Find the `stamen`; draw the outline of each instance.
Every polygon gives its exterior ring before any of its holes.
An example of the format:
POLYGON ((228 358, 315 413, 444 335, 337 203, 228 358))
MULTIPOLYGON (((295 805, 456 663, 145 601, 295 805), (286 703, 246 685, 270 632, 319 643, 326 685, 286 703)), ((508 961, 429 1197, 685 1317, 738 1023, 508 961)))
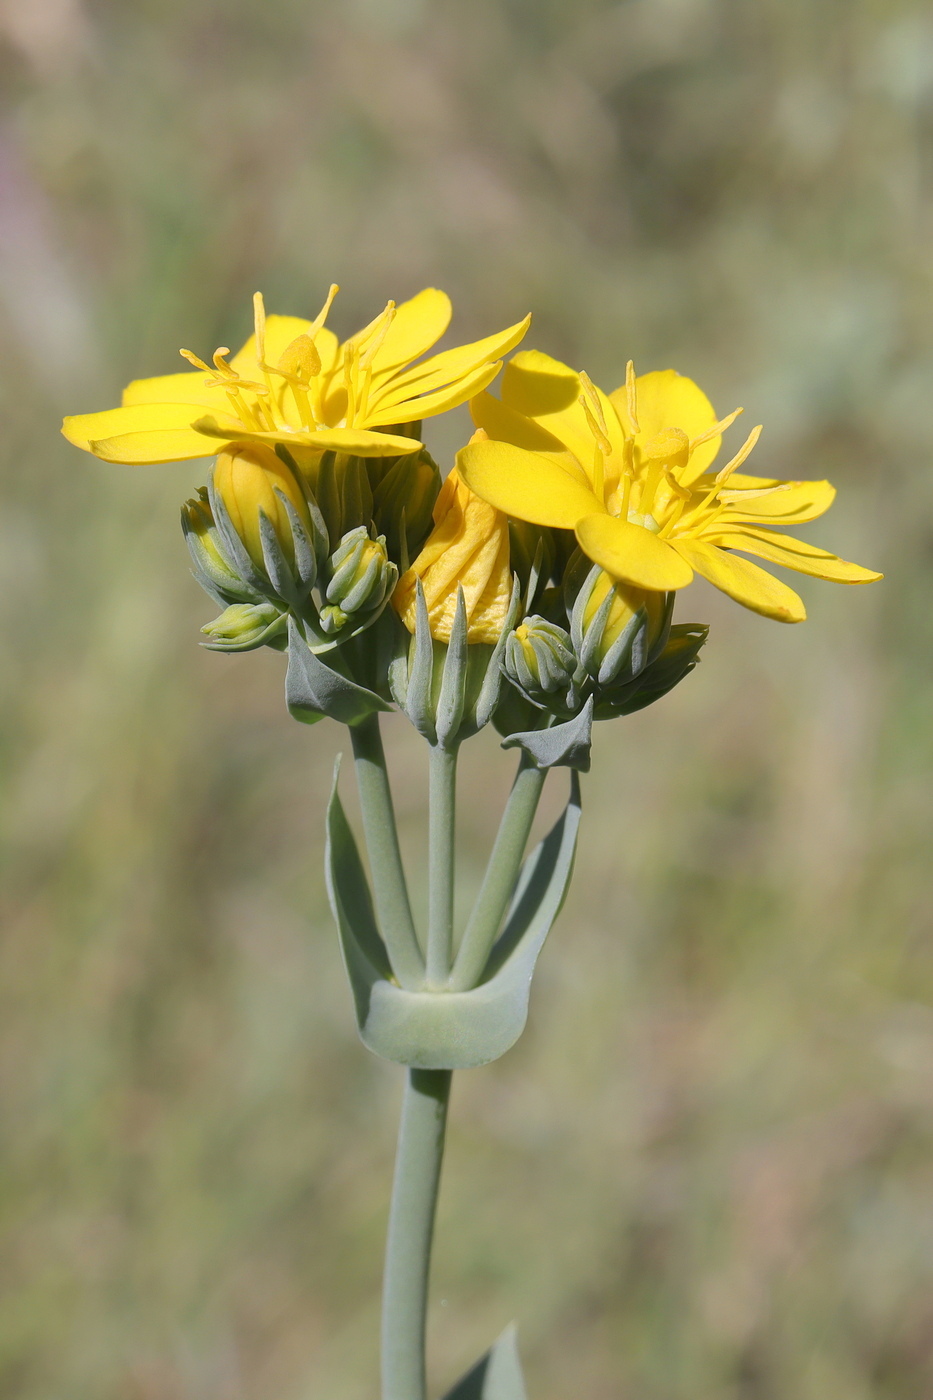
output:
POLYGON ((213 368, 189 350, 182 348, 178 351, 182 357, 195 368, 209 374, 214 374, 213 368))
POLYGON ((658 533, 658 538, 668 538, 679 520, 684 510, 687 498, 688 500, 691 493, 687 492, 685 497, 681 496, 675 503, 667 520, 658 533))
POLYGON ((265 365, 265 341, 266 315, 262 293, 257 291, 253 297, 254 327, 256 358, 261 367, 265 365))
POLYGON ((640 430, 637 413, 637 392, 634 362, 629 360, 626 366, 626 386, 628 414, 634 434, 638 434, 640 430))
POLYGON ((692 439, 690 443, 691 452, 700 445, 723 433, 745 410, 740 407, 723 419, 719 421, 703 433, 692 439))
POLYGON ((324 305, 312 323, 310 333, 313 335, 323 327, 332 304, 336 295, 340 290, 338 284, 331 284, 324 305))
POLYGON ((751 432, 740 450, 719 472, 714 479, 718 488, 723 485, 729 478, 746 460, 756 445, 762 431, 762 425, 758 425, 751 432))
POLYGON ((385 340, 396 314, 396 303, 390 300, 380 317, 373 324, 373 338, 363 351, 361 341, 360 367, 366 369, 372 364, 375 357, 385 340))

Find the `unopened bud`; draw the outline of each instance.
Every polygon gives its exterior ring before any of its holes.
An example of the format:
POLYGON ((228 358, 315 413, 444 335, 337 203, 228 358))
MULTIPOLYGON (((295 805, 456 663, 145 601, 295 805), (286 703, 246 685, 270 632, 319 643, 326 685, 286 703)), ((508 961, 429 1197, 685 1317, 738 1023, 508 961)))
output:
POLYGON ((332 635, 342 630, 351 617, 359 620, 361 614, 375 612, 381 609, 395 586, 398 576, 397 566, 388 560, 384 535, 372 540, 365 526, 360 526, 346 534, 327 565, 330 579, 325 591, 325 606, 321 609, 320 621, 325 633, 332 635))
POLYGON ((219 602, 256 601, 261 595, 242 579, 229 560, 213 516, 207 489, 201 487, 196 498, 188 500, 182 507, 182 527, 198 581, 219 602))
POLYGON ((545 706, 550 699, 561 699, 563 705, 573 708, 572 692, 579 667, 570 636, 563 628, 539 616, 529 616, 507 638, 503 660, 503 668, 509 680, 531 700, 545 706))
POLYGON ((256 592, 295 606, 305 599, 316 582, 319 563, 327 548, 326 530, 316 505, 306 495, 295 473, 270 448, 252 444, 232 447, 218 456, 212 474, 209 501, 228 567, 256 592))
POLYGON ((663 648, 669 628, 674 595, 640 589, 618 582, 597 566, 589 568, 579 558, 572 563, 567 575, 567 603, 574 649, 585 671, 601 686, 624 684, 636 677, 663 648))
POLYGON ((377 529, 385 535, 389 555, 393 558, 411 560, 418 554, 432 526, 432 513, 441 488, 441 476, 437 465, 425 450, 397 459, 375 487, 373 493, 373 519, 377 529))
POLYGON ((279 610, 272 603, 264 601, 256 604, 241 603, 230 606, 217 618, 200 629, 209 640, 203 644, 210 649, 230 652, 251 650, 262 645, 285 646, 288 614, 279 610))

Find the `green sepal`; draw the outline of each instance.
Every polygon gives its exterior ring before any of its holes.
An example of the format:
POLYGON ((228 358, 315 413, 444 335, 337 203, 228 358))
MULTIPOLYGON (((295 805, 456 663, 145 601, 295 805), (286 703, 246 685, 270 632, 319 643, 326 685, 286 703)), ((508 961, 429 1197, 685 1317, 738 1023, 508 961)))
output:
POLYGON ((404 990, 388 976, 388 955, 377 927, 359 853, 342 808, 335 782, 328 810, 327 880, 330 902, 338 928, 361 1039, 372 1052, 391 1061, 422 1069, 459 1069, 477 1067, 499 1058, 518 1040, 526 1024, 532 977, 538 955, 563 903, 571 877, 580 815, 579 779, 574 774, 569 801, 562 816, 524 864, 502 934, 493 949, 482 982, 470 991, 404 990))
POLYGON ((442 1400, 528 1400, 517 1345, 515 1324, 509 1326, 493 1346, 459 1382, 444 1396, 442 1400))
POLYGON ((358 724, 375 712, 391 710, 392 706, 372 691, 360 686, 326 664, 310 649, 295 620, 290 617, 288 628, 288 664, 286 676, 286 705, 293 717, 305 723, 314 723, 325 716, 351 726, 358 724))
POLYGON ((564 766, 580 772, 588 772, 590 767, 592 728, 594 713, 594 699, 591 695, 577 716, 568 721, 545 728, 513 733, 502 740, 501 747, 505 749, 519 747, 541 768, 564 766))
POLYGON ((611 690, 601 691, 595 712, 595 719, 605 719, 633 713, 653 703, 671 691, 697 665, 699 654, 707 638, 708 626, 700 624, 679 624, 671 627, 665 649, 635 680, 615 691, 611 690))

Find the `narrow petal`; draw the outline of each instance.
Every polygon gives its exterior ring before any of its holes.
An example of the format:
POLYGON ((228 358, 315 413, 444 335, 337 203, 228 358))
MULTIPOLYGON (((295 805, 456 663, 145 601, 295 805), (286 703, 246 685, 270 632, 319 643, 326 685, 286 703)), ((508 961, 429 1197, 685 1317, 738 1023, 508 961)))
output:
POLYGON ((592 560, 618 580, 645 589, 661 592, 673 591, 685 587, 692 581, 693 571, 687 562, 666 542, 642 526, 603 513, 587 515, 576 524, 576 536, 582 550, 592 560))
POLYGON ((156 429, 113 436, 107 439, 95 440, 88 444, 89 450, 104 460, 117 463, 146 465, 196 459, 211 456, 216 451, 208 438, 190 428, 186 429, 156 429))
POLYGON ((551 459, 509 444, 489 440, 469 444, 457 454, 457 464, 461 477, 475 493, 507 515, 540 525, 572 529, 581 518, 603 509, 603 505, 589 488, 551 459))
POLYGON ((884 575, 840 558, 805 542, 764 529, 738 528, 734 530, 717 531, 705 538, 705 542, 722 548, 741 550, 802 573, 829 581, 851 584, 867 583, 881 579, 884 575))
POLYGON ((122 402, 124 407, 156 403, 189 403, 222 410, 228 402, 222 389, 208 387, 208 376, 201 371, 187 372, 183 371, 170 374, 132 381, 123 391, 122 402))
POLYGON ((475 394, 486 387, 496 376, 500 367, 500 362, 482 365, 472 373, 432 393, 406 399, 388 396, 377 410, 365 414, 365 421, 372 426, 387 425, 414 421, 440 413, 465 403, 475 394))
POLYGON ((806 610, 800 597, 784 584, 753 563, 698 540, 677 540, 672 542, 679 554, 699 573, 715 586, 743 605, 760 614, 782 622, 800 622, 806 619, 806 610))
MULTIPOLYGON (((499 360, 519 342, 527 330, 531 316, 519 323, 484 339, 440 353, 402 373, 391 377, 380 392, 377 388, 371 396, 372 402, 380 407, 387 403, 400 401, 416 394, 426 394, 464 378, 479 368, 499 360)), ((385 372, 382 377, 385 381, 389 372, 385 372)))
POLYGON ((117 408, 89 414, 71 416, 64 420, 62 431, 65 437, 77 446, 91 451, 90 442, 140 432, 188 428, 199 411, 189 403, 164 403, 150 403, 117 408))
POLYGON ((450 299, 443 291, 429 287, 397 307, 392 323, 373 361, 373 376, 420 358, 444 333, 450 322, 452 311, 450 299))
POLYGON ((420 441, 412 438, 359 429, 337 428, 315 431, 283 431, 255 432, 211 418, 203 418, 196 421, 197 432, 207 438, 215 438, 230 441, 306 446, 322 452, 330 450, 365 457, 409 455, 421 446, 420 441))
POLYGON ((485 431, 490 438, 532 451, 548 453, 565 454, 563 442, 538 422, 511 408, 487 392, 482 392, 470 400, 470 409, 474 424, 485 431))
POLYGON ((731 523, 746 520, 766 519, 784 524, 803 523, 819 517, 828 510, 836 495, 836 489, 827 481, 784 481, 780 479, 760 478, 736 473, 729 481, 727 488, 720 493, 720 499, 728 502, 728 508, 723 518, 731 523), (745 491, 768 492, 742 499, 745 491))

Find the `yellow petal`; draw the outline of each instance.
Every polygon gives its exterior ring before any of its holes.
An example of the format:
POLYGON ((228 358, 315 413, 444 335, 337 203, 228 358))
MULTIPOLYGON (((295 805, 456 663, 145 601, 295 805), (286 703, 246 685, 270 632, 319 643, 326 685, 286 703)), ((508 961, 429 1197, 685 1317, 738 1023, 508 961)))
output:
POLYGON ((576 536, 583 552, 613 577, 623 582, 652 591, 667 592, 685 587, 692 581, 693 573, 690 567, 668 543, 642 526, 603 513, 586 516, 576 524, 576 536))
POLYGON ((799 622, 806 619, 806 611, 802 601, 796 593, 755 564, 698 540, 677 540, 672 542, 679 553, 697 572, 736 601, 760 614, 782 622, 799 622))
POLYGON ((392 395, 386 398, 377 410, 365 413, 365 421, 372 426, 389 425, 419 420, 461 405, 486 386, 494 379, 500 368, 500 361, 482 365, 469 375, 433 393, 406 399, 392 395))
POLYGON ((374 391, 371 395, 372 403, 381 405, 385 402, 396 402, 416 394, 422 395, 466 377, 480 367, 499 360, 519 342, 526 332, 531 319, 529 315, 521 322, 484 339, 439 353, 404 372, 393 376, 382 392, 374 391))
MULTIPOLYGON (((637 376, 635 383, 636 388, 639 441, 647 441, 668 428, 680 428, 691 439, 701 435, 719 420, 708 398, 692 380, 672 369, 637 376)), ((684 484, 691 484, 706 470, 716 457, 722 438, 718 436, 695 448, 686 470, 678 475, 684 484)), ((624 385, 609 395, 628 434, 632 434, 633 428, 628 411, 627 393, 624 385)))
POLYGON ((560 440, 535 420, 511 408, 487 392, 482 392, 471 400, 470 409, 474 424, 485 431, 491 439, 512 444, 530 451, 567 455, 560 440))
POLYGON ((851 584, 867 583, 881 579, 884 575, 842 559, 805 542, 764 529, 738 528, 734 530, 717 531, 706 538, 706 542, 722 548, 739 550, 753 554, 802 573, 830 581, 851 584))
POLYGON ((91 442, 142 432, 189 428, 194 418, 198 417, 198 409, 189 403, 142 404, 106 410, 101 412, 67 417, 63 423, 62 432, 69 441, 86 450, 96 450, 90 447, 91 442))
POLYGON ((392 323, 373 360, 373 376, 402 364, 407 364, 424 354, 444 333, 451 319, 452 309, 449 297, 439 289, 427 288, 397 307, 392 323))
POLYGON ((122 402, 124 407, 155 403, 185 403, 198 404, 207 408, 223 408, 229 404, 222 389, 208 387, 208 376, 200 371, 189 372, 183 371, 170 374, 132 381, 123 391, 122 402))
POLYGON ((589 488, 551 459, 509 444, 490 440, 470 443, 457 454, 457 466, 462 478, 473 491, 505 514, 540 525, 572 529, 581 517, 604 509, 602 503, 589 488))
POLYGON ((803 523, 817 518, 828 510, 836 495, 836 489, 827 481, 786 481, 735 474, 729 481, 728 488, 720 493, 720 499, 729 502, 723 520, 731 523, 747 520, 767 519, 784 524, 803 523), (743 491, 770 492, 742 500, 743 491))
POLYGON ((581 387, 578 373, 561 362, 537 350, 520 351, 512 360, 503 375, 502 400, 511 408, 530 417, 536 418, 562 412, 578 401, 581 387))
POLYGON ((216 438, 233 441, 305 446, 321 451, 331 450, 361 457, 374 457, 408 455, 420 447, 420 441, 412 438, 359 429, 338 428, 315 431, 275 431, 263 432, 246 430, 238 424, 229 424, 214 418, 206 417, 196 421, 197 431, 207 438, 216 438))
POLYGON ((215 450, 208 439, 192 429, 154 429, 147 431, 125 434, 91 442, 88 447, 95 455, 107 461, 120 463, 145 465, 197 459, 212 455, 215 450))

